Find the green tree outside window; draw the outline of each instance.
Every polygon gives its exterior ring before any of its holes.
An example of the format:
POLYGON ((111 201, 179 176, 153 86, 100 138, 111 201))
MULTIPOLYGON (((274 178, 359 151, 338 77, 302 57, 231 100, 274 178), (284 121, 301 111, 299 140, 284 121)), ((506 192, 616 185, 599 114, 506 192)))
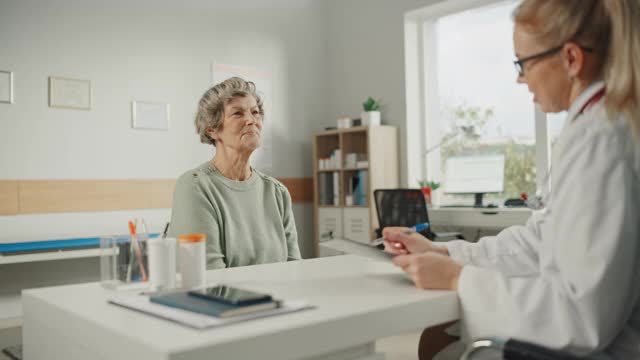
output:
POLYGON ((522 191, 530 194, 535 193, 536 185, 535 144, 521 144, 512 139, 495 144, 483 143, 482 136, 458 136, 459 130, 463 127, 473 126, 479 135, 486 133, 486 127, 495 114, 493 108, 484 108, 464 104, 446 108, 444 115, 448 118, 449 126, 443 138, 444 142, 441 148, 441 167, 445 172, 446 159, 453 156, 466 156, 481 155, 504 154, 505 158, 505 181, 504 192, 499 195, 487 195, 487 199, 506 198, 519 198, 522 191))

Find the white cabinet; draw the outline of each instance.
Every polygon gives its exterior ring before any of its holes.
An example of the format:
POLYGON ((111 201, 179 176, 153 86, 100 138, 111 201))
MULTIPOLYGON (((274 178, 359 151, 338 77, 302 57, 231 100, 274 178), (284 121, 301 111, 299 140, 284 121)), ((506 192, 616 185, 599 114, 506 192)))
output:
POLYGON ((317 217, 318 217, 317 238, 321 241, 326 241, 335 238, 341 238, 344 236, 343 227, 343 208, 319 207, 317 217))
POLYGON ((371 239, 371 231, 369 208, 358 208, 352 207, 352 208, 343 208, 344 232, 343 238, 363 243, 369 243, 371 239))

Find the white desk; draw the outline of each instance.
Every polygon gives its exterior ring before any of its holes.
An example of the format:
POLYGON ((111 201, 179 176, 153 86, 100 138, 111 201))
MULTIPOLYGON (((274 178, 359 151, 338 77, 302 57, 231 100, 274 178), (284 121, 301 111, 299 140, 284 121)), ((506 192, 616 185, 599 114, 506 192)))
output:
POLYGON ((392 256, 379 249, 353 241, 344 239, 334 239, 327 241, 319 242, 320 256, 330 256, 351 254, 368 258, 380 261, 389 262, 392 256))
POLYGON ((416 289, 404 273, 387 262, 377 261, 354 255, 347 255, 301 261, 208 271, 209 283, 221 282, 267 292, 285 299, 306 299, 318 308, 296 313, 255 320, 223 327, 200 331, 106 303, 111 292, 94 283, 27 290, 23 292, 23 341, 25 358, 30 360, 47 359, 240 359, 383 359, 385 355, 375 354, 375 339, 455 320, 459 317, 459 306, 456 293, 447 291, 426 291, 416 289))
POLYGON ((482 228, 504 228, 514 225, 524 225, 529 217, 531 216, 532 212, 529 208, 506 208, 502 207, 496 208, 476 208, 468 207, 462 208, 448 207, 435 207, 433 208, 428 208, 428 212, 431 224, 435 226, 452 226, 482 228))

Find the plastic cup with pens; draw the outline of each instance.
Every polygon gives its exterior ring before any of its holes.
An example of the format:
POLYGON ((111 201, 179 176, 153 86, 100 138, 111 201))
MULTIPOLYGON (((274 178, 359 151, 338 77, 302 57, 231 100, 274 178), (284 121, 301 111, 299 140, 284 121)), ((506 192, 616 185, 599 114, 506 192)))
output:
POLYGON ((116 288, 122 285, 146 281, 147 255, 147 244, 146 240, 138 239, 134 242, 130 236, 126 235, 112 235, 100 237, 100 247, 101 283, 104 287, 111 288, 116 288))
POLYGON ((146 225, 142 220, 135 223, 130 220, 129 225, 130 235, 116 235, 104 236, 100 238, 100 251, 101 283, 104 287, 111 288, 117 288, 122 285, 134 283, 140 283, 148 281, 148 234, 146 230, 146 225), (135 231, 138 227, 139 231, 135 231))

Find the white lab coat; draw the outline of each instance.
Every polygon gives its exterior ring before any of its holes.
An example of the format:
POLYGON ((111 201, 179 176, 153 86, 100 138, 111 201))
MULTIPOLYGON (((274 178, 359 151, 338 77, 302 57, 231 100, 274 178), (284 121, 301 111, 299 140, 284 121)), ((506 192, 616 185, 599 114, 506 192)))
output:
POLYGON ((467 265, 461 272, 458 289, 463 314, 462 329, 471 339, 494 336, 510 337, 576 353, 580 355, 590 354, 607 359, 640 359, 640 141, 635 141, 627 123, 619 116, 613 121, 608 120, 603 100, 590 105, 582 114, 578 111, 605 85, 600 81, 587 88, 570 107, 566 125, 557 141, 553 152, 550 193, 546 210, 533 214, 525 226, 514 226, 506 229, 494 237, 486 237, 474 244, 461 241, 449 242, 447 247, 453 259, 467 265))

